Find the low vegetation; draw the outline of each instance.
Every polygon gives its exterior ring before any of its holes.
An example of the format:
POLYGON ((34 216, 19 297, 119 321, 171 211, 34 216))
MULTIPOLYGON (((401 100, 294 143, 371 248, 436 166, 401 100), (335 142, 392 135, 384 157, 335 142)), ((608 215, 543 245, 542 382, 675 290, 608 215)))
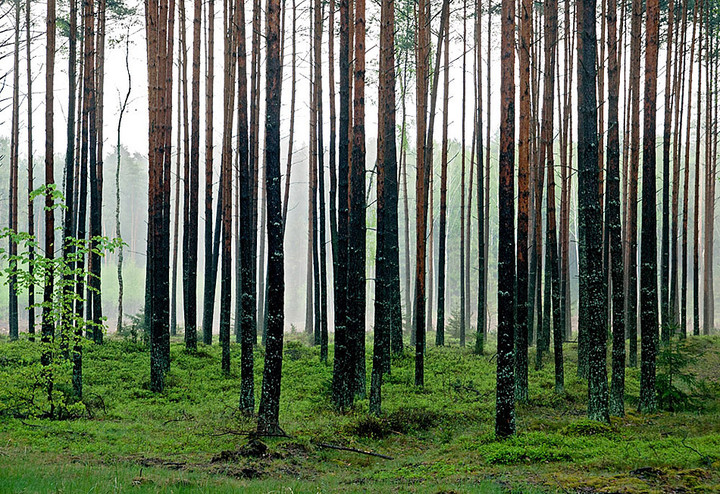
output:
MULTIPOLYGON (((189 354, 178 340, 171 348, 172 364, 164 394, 150 392, 149 354, 143 344, 129 339, 111 339, 101 346, 90 344, 84 348, 84 400, 73 401, 71 384, 59 381, 55 390, 65 407, 65 420, 46 420, 47 397, 38 383, 40 345, 23 340, 0 344, 0 492, 238 492, 407 492, 637 492, 718 492, 720 483, 720 337, 690 338, 687 343, 697 357, 681 368, 676 357, 672 369, 673 381, 679 390, 670 403, 675 411, 642 416, 635 411, 639 388, 639 369, 627 369, 627 415, 607 425, 586 420, 586 382, 575 378, 575 344, 567 345, 566 394, 555 395, 551 360, 541 371, 530 371, 530 402, 517 408, 518 435, 501 441, 494 436, 495 362, 493 355, 475 356, 470 349, 428 348, 426 386, 414 387, 413 358, 409 352, 395 359, 383 390, 384 414, 378 419, 367 412, 367 400, 360 400, 352 413, 337 414, 330 405, 332 366, 320 363, 319 350, 292 340, 286 346, 280 418, 286 436, 254 438, 255 421, 238 413, 239 347, 232 346, 232 372, 227 378, 220 370, 220 348, 214 345, 189 354), (683 395, 692 400, 693 407, 679 406, 683 395)), ((262 377, 263 349, 257 348, 256 382, 262 377)))

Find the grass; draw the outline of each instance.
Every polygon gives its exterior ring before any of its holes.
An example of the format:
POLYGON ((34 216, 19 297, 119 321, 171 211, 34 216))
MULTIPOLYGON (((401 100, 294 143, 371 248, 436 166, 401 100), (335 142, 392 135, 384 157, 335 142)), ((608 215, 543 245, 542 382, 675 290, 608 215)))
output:
MULTIPOLYGON (((290 334, 284 356, 281 425, 291 438, 263 438, 267 450, 246 447, 248 440, 244 433, 253 429, 254 420, 238 413, 239 385, 239 346, 232 345, 232 374, 226 378, 220 371, 219 346, 201 347, 197 353, 187 353, 179 341, 171 346, 172 363, 166 392, 158 396, 149 391, 149 353, 133 342, 110 339, 104 346, 87 345, 84 350, 85 403, 69 406, 81 417, 70 420, 43 420, 44 395, 34 387, 39 351, 37 343, 0 341, 0 492, 348 492, 622 492, 717 492, 720 488, 720 383, 720 338, 690 339, 701 354, 696 373, 710 391, 701 408, 691 412, 639 415, 633 407, 638 395, 639 370, 627 369, 627 415, 606 425, 585 420, 586 383, 576 378, 575 345, 566 346, 566 394, 555 395, 551 359, 541 371, 530 370, 530 401, 517 407, 518 436, 500 442, 493 436, 495 364, 493 355, 475 356, 467 348, 429 348, 426 357, 426 387, 416 389, 411 351, 397 358, 383 388, 383 418, 369 416, 367 400, 359 400, 353 412, 339 415, 330 406, 331 365, 319 363, 319 349, 306 347, 290 334), (389 455, 393 460, 321 447, 321 442, 389 455)), ((263 350, 256 350, 256 404, 259 399, 263 350)))

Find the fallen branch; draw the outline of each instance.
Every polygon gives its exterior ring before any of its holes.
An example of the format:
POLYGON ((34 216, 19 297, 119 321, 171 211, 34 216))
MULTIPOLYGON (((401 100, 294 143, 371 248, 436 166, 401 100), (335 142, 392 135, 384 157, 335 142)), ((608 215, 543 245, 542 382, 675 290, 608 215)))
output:
POLYGON ((259 433, 255 430, 246 431, 226 430, 222 432, 209 434, 210 437, 218 437, 228 435, 243 436, 251 438, 268 437, 273 437, 292 438, 292 437, 283 432, 279 433, 259 433))
POLYGON ((395 458, 385 455, 369 451, 343 446, 326 443, 318 442, 313 442, 316 446, 324 448, 358 453, 381 458, 389 460, 393 460, 395 458))
POLYGON ((688 439, 688 433, 686 433, 681 442, 681 445, 700 456, 701 462, 707 466, 711 466, 713 462, 711 457, 702 453, 694 447, 687 445, 685 441, 688 439))

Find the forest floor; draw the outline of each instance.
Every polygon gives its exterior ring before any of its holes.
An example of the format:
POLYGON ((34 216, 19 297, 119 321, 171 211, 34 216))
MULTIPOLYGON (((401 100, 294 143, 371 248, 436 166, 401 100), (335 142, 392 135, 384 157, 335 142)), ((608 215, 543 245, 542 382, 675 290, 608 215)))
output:
MULTIPOLYGON (((612 419, 610 426, 585 420, 586 383, 576 377, 576 345, 566 344, 566 393, 554 394, 553 362, 549 359, 541 371, 530 370, 530 402, 517 407, 517 436, 502 441, 494 438, 495 360, 492 351, 477 357, 466 347, 427 348, 425 387, 415 388, 412 352, 396 358, 383 389, 385 415, 379 420, 367 414, 367 400, 359 400, 353 413, 337 414, 330 404, 331 365, 319 363, 319 349, 299 344, 299 335, 289 335, 285 348, 280 419, 287 436, 250 441, 246 434, 254 428, 254 420, 238 413, 239 385, 239 345, 232 346, 232 374, 226 378, 220 371, 219 345, 202 346, 197 353, 187 353, 178 339, 171 347, 172 362, 166 391, 159 396, 149 391, 149 352, 140 344, 111 338, 103 346, 87 345, 84 350, 85 405, 68 403, 61 407, 73 419, 51 420, 40 418, 48 403, 37 383, 39 352, 38 343, 0 341, 0 492, 245 492, 304 493, 339 492, 622 492, 631 493, 720 492, 720 338, 689 338, 693 353, 702 356, 690 369, 704 385, 705 393, 693 402, 691 411, 642 415, 635 411, 639 387, 639 369, 627 369, 626 417, 612 419), (347 447, 389 457, 332 449, 326 445, 347 447)), ((256 398, 260 389, 263 349, 256 350, 256 398)), ((67 381, 56 386, 59 391, 71 389, 67 381)))

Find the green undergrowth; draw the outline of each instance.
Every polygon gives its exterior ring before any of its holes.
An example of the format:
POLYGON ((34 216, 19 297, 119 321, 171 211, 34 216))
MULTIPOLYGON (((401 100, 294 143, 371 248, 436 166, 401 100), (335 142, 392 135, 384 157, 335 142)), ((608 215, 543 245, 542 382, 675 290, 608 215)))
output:
MULTIPOLYGON (((555 394, 551 355, 541 371, 530 370, 530 400, 517 406, 517 436, 501 441, 494 436, 495 362, 493 354, 474 356, 469 348, 427 348, 425 387, 414 387, 414 356, 409 350, 396 358, 383 386, 383 416, 369 416, 367 399, 358 400, 353 411, 339 415, 331 406, 332 365, 319 362, 319 349, 303 345, 295 334, 288 337, 283 365, 281 425, 289 437, 249 439, 255 420, 239 413, 239 345, 231 346, 232 371, 229 377, 221 374, 219 346, 201 346, 196 353, 188 353, 179 341, 171 345, 171 365, 166 391, 158 396, 149 390, 149 354, 143 345, 110 338, 103 346, 87 345, 84 350, 84 400, 73 404, 76 418, 64 420, 42 419, 44 393, 35 385, 40 351, 37 343, 0 341, 0 492, 358 492, 576 492, 717 492, 720 488, 720 382, 720 338, 690 338, 699 356, 693 367, 694 376, 703 382, 704 393, 694 410, 641 415, 634 409, 639 391, 639 370, 627 369, 626 416, 604 424, 585 419, 586 383, 576 377, 575 345, 567 344, 565 393, 555 394), (343 452, 330 446, 354 449, 343 452)), ((256 353, 256 406, 260 391, 263 351, 260 347, 256 353)))

